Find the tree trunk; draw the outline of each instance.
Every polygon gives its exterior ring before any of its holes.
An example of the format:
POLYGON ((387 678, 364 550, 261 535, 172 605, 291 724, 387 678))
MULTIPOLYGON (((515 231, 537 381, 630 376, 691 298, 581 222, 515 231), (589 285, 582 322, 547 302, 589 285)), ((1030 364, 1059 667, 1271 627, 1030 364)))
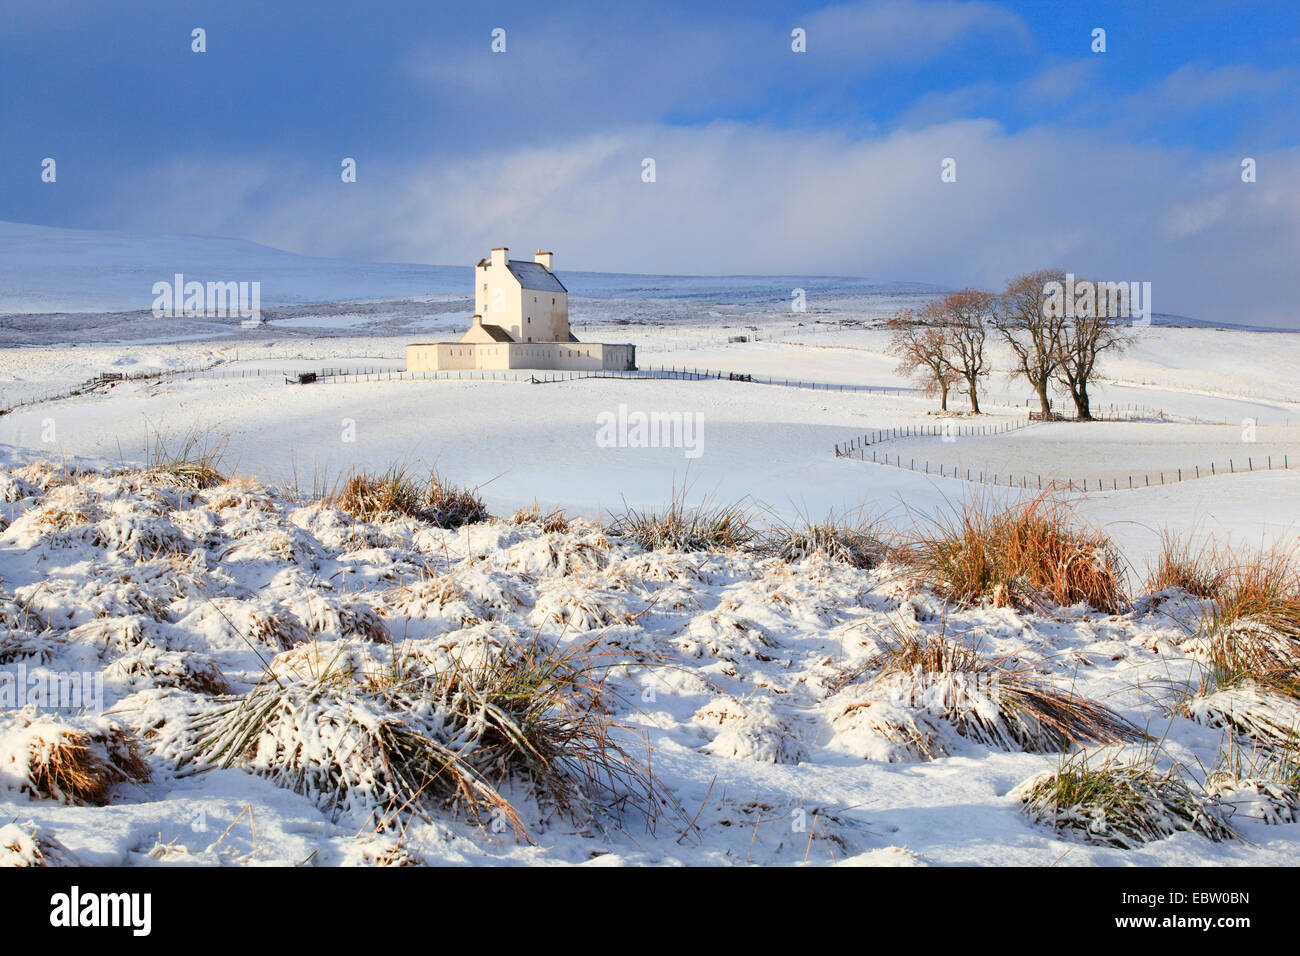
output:
POLYGON ((1079 420, 1088 421, 1093 421, 1090 409, 1090 399, 1087 390, 1086 385, 1081 385, 1076 400, 1079 420))
POLYGON ((980 414, 977 393, 977 386, 975 381, 971 380, 968 385, 968 389, 972 414, 980 414))
POLYGON ((948 411, 948 388, 946 384, 940 385, 941 393, 941 411, 948 411))
POLYGON ((1041 411, 1045 418, 1050 418, 1051 406, 1047 386, 1047 381, 1044 379, 1037 384, 1037 394, 1040 400, 1041 411))

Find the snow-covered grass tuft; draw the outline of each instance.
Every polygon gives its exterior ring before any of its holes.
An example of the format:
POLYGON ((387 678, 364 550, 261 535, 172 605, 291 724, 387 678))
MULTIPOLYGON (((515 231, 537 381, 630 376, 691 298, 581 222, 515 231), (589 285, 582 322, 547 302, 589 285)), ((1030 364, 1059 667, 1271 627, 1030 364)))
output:
POLYGON ((1051 828, 1059 836, 1090 844, 1129 849, 1185 831, 1197 832, 1216 842, 1236 837, 1213 802, 1196 795, 1177 769, 1157 770, 1150 758, 1126 763, 1110 755, 1099 766, 1090 764, 1090 755, 1085 750, 1067 760, 1059 769, 1040 774, 1023 783, 1013 792, 1022 799, 1022 810, 1036 823, 1051 828))
POLYGON ((150 779, 149 769, 140 752, 134 735, 105 718, 64 718, 42 713, 32 704, 0 716, 0 787, 25 791, 37 796, 56 799, 69 804, 106 805, 113 786, 126 781, 141 783, 150 779))
POLYGON ((907 633, 886 649, 870 688, 876 699, 890 700, 928 712, 949 722, 963 736, 1000 749, 1039 752, 1063 751, 1079 745, 1144 739, 1144 734, 1128 720, 1103 705, 1058 688, 1019 661, 1008 657, 984 657, 976 648, 938 633, 923 638, 907 633))
POLYGON ((891 762, 908 762, 935 759, 949 755, 946 735, 939 719, 893 700, 873 696, 869 692, 849 695, 849 699, 834 710, 830 718, 840 745, 864 759, 891 762))
POLYGON ((1252 740, 1261 747, 1283 751, 1293 749, 1300 745, 1300 701, 1249 680, 1240 680, 1221 686, 1209 682, 1180 702, 1175 712, 1205 725, 1230 730, 1235 734, 1252 740))
POLYGON ((769 551, 781 560, 795 562, 819 554, 829 560, 843 562, 860 569, 869 569, 879 566, 889 554, 889 548, 876 526, 865 518, 847 519, 831 514, 821 521, 806 520, 801 523, 778 523, 766 532, 764 543, 769 551))
POLYGON ((695 506, 686 505, 687 490, 683 488, 674 492, 672 499, 662 510, 651 509, 644 511, 631 508, 613 516, 610 526, 611 533, 631 540, 647 551, 734 551, 753 543, 759 535, 751 508, 743 502, 720 504, 707 498, 695 506))
POLYGON ((360 520, 371 521, 408 517, 428 521, 442 528, 456 528, 462 525, 488 521, 490 516, 482 501, 474 492, 450 484, 434 472, 427 480, 416 479, 405 466, 393 466, 381 474, 362 472, 348 477, 340 491, 330 496, 331 503, 360 520))
POLYGON ((513 524, 522 525, 533 525, 548 533, 567 533, 570 529, 570 520, 563 509, 556 508, 548 512, 542 512, 538 503, 535 501, 531 509, 518 509, 512 517, 513 524))
POLYGON ((1228 819, 1245 818, 1271 825, 1300 822, 1300 764, 1295 751, 1277 752, 1257 749, 1245 754, 1232 737, 1226 737, 1226 746, 1221 748, 1218 764, 1207 776, 1205 789, 1207 795, 1223 809, 1228 819))
POLYGON ((424 487, 423 498, 424 517, 440 527, 449 529, 488 521, 491 517, 485 505, 474 491, 449 484, 434 472, 424 487))
POLYGON ((1102 532, 1079 525, 1063 502, 1042 496, 1003 508, 979 499, 970 499, 949 517, 936 517, 899 552, 922 584, 928 585, 949 599, 964 605, 989 600, 998 606, 1031 607, 1048 599, 1063 607, 1083 603, 1101 611, 1116 613, 1125 605, 1121 559, 1107 536, 1102 532))
POLYGON ((634 758, 617 738, 618 726, 605 714, 604 670, 611 664, 588 643, 554 651, 534 644, 435 661, 413 655, 392 660, 386 670, 329 664, 314 674, 282 669, 247 694, 219 698, 215 706, 197 713, 185 733, 193 740, 181 761, 202 769, 239 766, 314 799, 321 807, 362 816, 379 829, 415 814, 426 820, 436 807, 456 808, 481 824, 497 821, 528 838, 520 812, 504 794, 508 784, 523 782, 539 805, 554 807, 578 820, 630 809, 653 821, 663 798, 647 764, 634 758))
POLYGON ((1229 820, 1240 818, 1251 819, 1270 825, 1300 822, 1300 794, 1294 784, 1278 780, 1247 777, 1224 776, 1211 779, 1206 788, 1207 795, 1223 809, 1229 820))
POLYGON ((21 868, 76 865, 78 861, 55 837, 31 824, 8 823, 0 827, 0 868, 11 867, 21 868))
POLYGON ((1209 726, 1224 727, 1266 749, 1294 752, 1300 742, 1300 568, 1294 551, 1276 547, 1268 551, 1248 554, 1225 567, 1222 582, 1203 619, 1201 633, 1196 642, 1207 673, 1199 688, 1177 703, 1176 712, 1209 726))
POLYGON ((160 434, 155 436, 149 451, 148 474, 183 488, 199 490, 215 487, 225 483, 227 479, 220 469, 225 442, 211 440, 197 432, 189 432, 170 448, 160 434))

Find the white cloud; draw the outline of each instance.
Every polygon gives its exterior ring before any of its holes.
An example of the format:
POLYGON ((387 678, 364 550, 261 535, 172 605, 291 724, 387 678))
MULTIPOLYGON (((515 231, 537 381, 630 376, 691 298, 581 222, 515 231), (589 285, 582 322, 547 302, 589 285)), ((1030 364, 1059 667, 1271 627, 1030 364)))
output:
POLYGON ((954 122, 857 141, 841 134, 781 131, 722 123, 698 127, 636 126, 564 142, 379 169, 362 167, 359 183, 321 185, 284 195, 250 179, 250 163, 196 173, 189 165, 148 175, 116 209, 138 227, 205 232, 234 235, 309 254, 467 265, 493 245, 554 248, 560 268, 628 272, 692 273, 845 274, 961 285, 998 285, 1014 272, 1053 265, 1104 279, 1152 281, 1158 310, 1229 321, 1300 325, 1288 286, 1300 249, 1300 195, 1288 185, 1300 179, 1300 149, 1259 155, 1260 182, 1243 184, 1237 157, 1205 159, 1153 146, 1136 147, 1091 134, 1040 127, 1010 134, 988 120, 954 122), (957 159, 957 183, 940 182, 940 161, 957 159), (641 160, 656 159, 658 182, 641 182, 641 160))

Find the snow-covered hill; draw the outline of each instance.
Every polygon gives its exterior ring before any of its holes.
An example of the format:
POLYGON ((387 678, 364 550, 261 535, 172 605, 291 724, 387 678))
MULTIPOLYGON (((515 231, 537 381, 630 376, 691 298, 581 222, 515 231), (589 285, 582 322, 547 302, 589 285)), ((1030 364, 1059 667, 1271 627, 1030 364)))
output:
MULTIPOLYGON (((153 284, 180 273, 195 281, 260 281, 263 307, 435 295, 472 295, 472 261, 485 250, 466 250, 465 264, 439 265, 358 262, 308 257, 243 240, 189 235, 142 235, 123 232, 68 229, 0 221, 0 314, 92 312, 132 312, 151 309, 153 284)), ((562 258, 556 265, 571 293, 577 296, 766 303, 789 302, 795 287, 824 298, 866 294, 886 294, 936 291, 932 286, 841 277, 757 276, 678 276, 596 273, 571 270, 562 258)))

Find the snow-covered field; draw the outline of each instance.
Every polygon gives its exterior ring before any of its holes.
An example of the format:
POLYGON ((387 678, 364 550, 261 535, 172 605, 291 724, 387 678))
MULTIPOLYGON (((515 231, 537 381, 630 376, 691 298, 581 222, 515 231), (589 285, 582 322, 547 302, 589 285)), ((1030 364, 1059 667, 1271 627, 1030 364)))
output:
MULTIPOLYGON (((265 330, 131 315, 158 259, 126 241, 101 283, 86 281, 40 302, 16 268, 0 311, 64 313, 0 319, 0 465, 24 470, 0 479, 0 669, 9 674, 84 673, 101 677, 108 722, 141 733, 151 780, 117 787, 107 807, 68 806, 24 792, 13 754, 34 736, 26 716, 0 715, 0 818, 74 862, 368 862, 404 855, 416 861, 1119 864, 1285 863, 1295 860, 1295 826, 1265 826, 1243 809, 1232 821, 1245 839, 1218 844, 1188 831, 1131 851, 1074 843, 1028 820, 1013 789, 1062 757, 1009 751, 967 737, 925 707, 873 697, 872 660, 899 633, 953 635, 1042 670, 1042 679, 1108 706, 1161 741, 1160 761, 1212 768, 1223 733, 1171 713, 1181 686, 1197 677, 1196 600, 1175 594, 1114 615, 1074 609, 949 608, 892 566, 868 571, 815 557, 791 563, 757 553, 647 553, 608 529, 611 513, 662 506, 683 486, 692 500, 743 501, 772 522, 863 512, 903 530, 978 494, 1011 500, 1022 492, 834 455, 835 446, 880 429, 938 425, 934 402, 897 377, 880 320, 925 296, 919 287, 841 280, 584 276, 570 288, 578 338, 637 344, 640 366, 720 370, 722 379, 582 379, 537 385, 517 380, 369 380, 287 386, 284 371, 402 369, 405 343, 453 334, 469 314, 460 274, 294 260, 284 271, 265 330), (659 781, 675 802, 650 833, 639 821, 573 820, 521 798, 529 841, 447 812, 378 834, 364 813, 324 811, 318 798, 237 768, 178 773, 186 715, 203 711, 216 688, 238 693, 300 664, 313 642, 363 667, 388 667, 399 650, 433 662, 536 638, 551 647, 589 640, 618 660, 609 678, 628 740, 645 735, 659 781), (381 471, 398 463, 476 488, 497 520, 445 531, 411 520, 363 523, 313 499, 359 470, 381 471), (67 475, 145 466, 159 444, 177 451, 190 436, 215 452, 234 483, 195 492, 153 479, 67 475), (601 440, 601 415, 676 413, 695 427, 677 447, 633 447, 601 440), (862 716, 903 709, 932 730, 933 759, 902 752, 862 716), (563 532, 508 519, 533 504, 581 518, 563 532), (53 401, 99 373, 177 372, 115 383, 53 401), (727 373, 859 389, 819 389, 729 381, 727 373), (789 312, 789 288, 808 285, 808 313, 789 312), (255 622, 281 621, 295 651, 255 622)), ((901 438, 878 447, 893 460, 1120 486, 1072 496, 1079 514, 1111 535, 1131 565, 1134 591, 1167 529, 1243 546, 1294 541, 1300 528, 1300 335, 1159 326, 1137 330, 1130 350, 1107 359, 1093 404, 1136 421, 1035 424, 1003 435, 901 438), (1167 483, 1127 489, 1127 476, 1160 474, 1167 483)), ((242 248, 223 261, 199 240, 172 246, 176 270, 255 280, 270 260, 242 248)), ((962 427, 1023 422, 1029 389, 995 373, 980 416, 954 419, 962 427)), ((66 272, 85 255, 84 236, 38 236, 7 226, 10 246, 56 241, 66 272)))

